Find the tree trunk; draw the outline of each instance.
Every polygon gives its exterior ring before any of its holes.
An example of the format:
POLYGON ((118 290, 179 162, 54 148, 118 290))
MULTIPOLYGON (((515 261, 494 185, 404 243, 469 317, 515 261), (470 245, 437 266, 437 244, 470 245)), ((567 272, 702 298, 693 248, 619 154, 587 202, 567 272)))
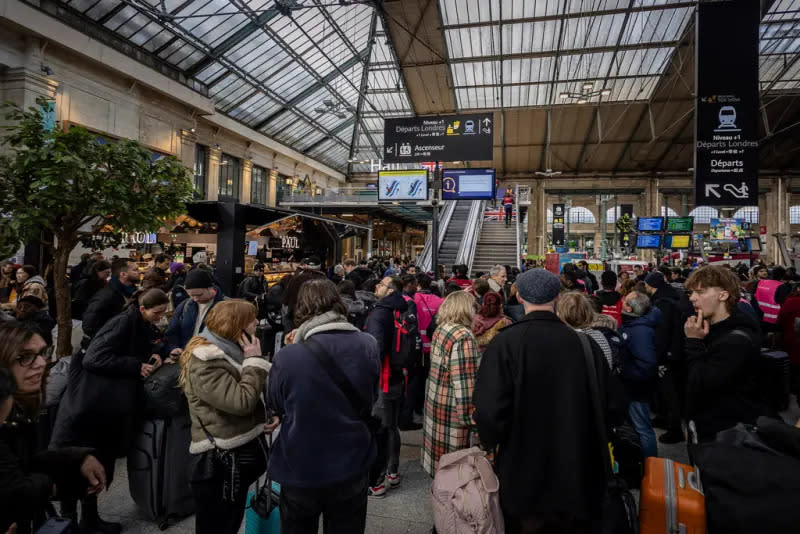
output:
POLYGON ((72 331, 71 306, 71 293, 69 283, 67 279, 67 269, 70 253, 75 246, 74 242, 58 239, 54 251, 54 272, 55 294, 57 309, 58 334, 56 352, 57 357, 71 355, 73 351, 71 343, 72 331))

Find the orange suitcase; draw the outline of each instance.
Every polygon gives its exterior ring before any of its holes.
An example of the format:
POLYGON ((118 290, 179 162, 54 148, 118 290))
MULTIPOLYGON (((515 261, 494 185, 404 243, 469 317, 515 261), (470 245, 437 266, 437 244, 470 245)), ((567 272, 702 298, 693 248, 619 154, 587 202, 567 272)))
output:
POLYGON ((706 514, 704 497, 698 474, 694 468, 668 459, 649 457, 645 463, 645 472, 641 487, 640 506, 640 534, 706 534, 706 514))

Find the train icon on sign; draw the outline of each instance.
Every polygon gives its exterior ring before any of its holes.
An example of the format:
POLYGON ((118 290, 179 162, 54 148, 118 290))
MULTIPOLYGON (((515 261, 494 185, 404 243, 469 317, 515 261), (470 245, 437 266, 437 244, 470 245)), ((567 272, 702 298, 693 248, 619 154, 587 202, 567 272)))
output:
POLYGON ((736 125, 737 114, 734 106, 722 106, 719 111, 718 115, 719 125, 714 131, 718 133, 723 132, 737 132, 741 131, 736 125))
POLYGON ((474 121, 470 120, 466 120, 464 124, 464 133, 467 134, 475 134, 474 130, 475 126, 474 121))

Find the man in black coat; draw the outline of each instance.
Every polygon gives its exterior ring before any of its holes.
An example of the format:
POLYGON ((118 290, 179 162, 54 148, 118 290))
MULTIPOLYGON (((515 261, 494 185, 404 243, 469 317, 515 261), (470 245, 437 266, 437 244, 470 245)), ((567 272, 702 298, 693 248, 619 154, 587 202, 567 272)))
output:
POLYGON ((267 291, 267 285, 264 276, 264 272, 265 268, 264 264, 259 263, 254 266, 252 273, 245 277, 238 289, 237 298, 242 298, 254 303, 259 297, 264 295, 267 291))
POLYGON ((89 343, 99 330, 112 318, 122 311, 128 299, 136 290, 140 277, 137 265, 134 261, 126 258, 121 258, 112 262, 112 276, 110 282, 102 289, 95 294, 89 302, 83 315, 83 322, 82 327, 84 334, 82 345, 84 349, 88 348, 89 343))
MULTIPOLYGON (((499 447, 495 465, 500 483, 500 499, 508 533, 531 532, 538 528, 548 531, 589 531, 590 524, 600 517, 605 485, 605 473, 601 440, 598 434, 588 382, 588 372, 584 353, 578 333, 558 319, 553 311, 561 289, 559 277, 543 269, 532 269, 521 274, 516 281, 518 296, 526 312, 524 319, 502 330, 490 343, 481 361, 473 396, 474 416, 482 444, 490 448, 499 447)), ((608 370, 601 350, 594 345, 592 350, 601 390, 604 391, 608 370)))
POLYGON ((708 266, 694 272, 686 282, 686 288, 692 291, 690 299, 697 313, 695 317, 688 317, 684 327, 686 336, 685 353, 687 368, 687 380, 686 389, 688 419, 694 421, 700 441, 709 441, 715 439, 717 432, 733 427, 738 423, 754 424, 760 415, 776 416, 766 406, 759 383, 760 331, 756 321, 738 310, 737 305, 740 296, 738 279, 729 268, 708 266))

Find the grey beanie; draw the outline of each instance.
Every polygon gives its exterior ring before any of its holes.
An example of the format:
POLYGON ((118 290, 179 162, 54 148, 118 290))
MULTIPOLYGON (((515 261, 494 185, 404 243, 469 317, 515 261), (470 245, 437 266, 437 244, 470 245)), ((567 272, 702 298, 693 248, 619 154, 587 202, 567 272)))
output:
POLYGON ((517 277, 515 283, 520 297, 530 304, 545 304, 554 301, 558 296, 562 287, 560 279, 554 274, 545 269, 538 268, 526 271, 517 277))

